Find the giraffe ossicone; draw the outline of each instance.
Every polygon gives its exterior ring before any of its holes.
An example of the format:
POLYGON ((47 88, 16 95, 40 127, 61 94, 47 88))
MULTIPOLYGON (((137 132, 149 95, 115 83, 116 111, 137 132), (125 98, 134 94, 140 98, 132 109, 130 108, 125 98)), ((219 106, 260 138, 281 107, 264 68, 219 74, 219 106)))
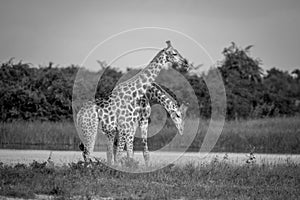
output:
MULTIPOLYGON (((144 69, 128 80, 117 85, 113 90, 108 99, 104 100, 96 100, 96 103, 91 102, 84 105, 77 115, 77 127, 79 136, 83 143, 84 147, 83 155, 85 160, 89 160, 89 155, 93 150, 98 129, 98 128, 108 137, 107 152, 107 160, 110 165, 113 159, 113 146, 116 133, 119 135, 117 148, 115 158, 115 160, 118 164, 126 142, 128 158, 133 158, 133 141, 137 126, 139 125, 140 110, 141 110, 140 100, 144 97, 149 89, 153 87, 152 83, 153 83, 160 72, 163 68, 167 69, 172 63, 182 64, 185 60, 176 49, 173 48, 170 41, 167 41, 167 47, 161 50, 144 69)), ((176 115, 173 112, 171 116, 175 119, 176 115)))

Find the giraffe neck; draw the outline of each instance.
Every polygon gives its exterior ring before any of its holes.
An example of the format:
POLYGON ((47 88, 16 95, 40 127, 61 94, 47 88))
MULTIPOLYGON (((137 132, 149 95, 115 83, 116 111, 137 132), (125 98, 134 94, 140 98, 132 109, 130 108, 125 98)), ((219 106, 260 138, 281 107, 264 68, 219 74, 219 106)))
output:
POLYGON ((138 79, 140 79, 142 82, 142 84, 147 84, 151 85, 154 81, 160 72, 162 68, 162 65, 158 63, 151 62, 148 66, 139 72, 133 77, 127 81, 126 82, 134 81, 138 79))
POLYGON ((149 100, 151 100, 155 101, 163 106, 169 113, 176 112, 176 110, 178 107, 177 102, 173 99, 169 97, 168 98, 167 92, 162 89, 161 87, 154 83, 152 83, 152 87, 148 90, 149 92, 148 96, 149 100))
POLYGON ((150 84, 154 82, 156 78, 159 74, 162 68, 162 65, 158 63, 150 63, 142 72, 141 74, 145 76, 146 76, 146 77, 149 81, 150 84))
POLYGON ((114 95, 118 96, 119 93, 124 93, 122 92, 126 90, 126 88, 130 88, 133 93, 134 98, 140 98, 146 94, 148 89, 150 88, 152 83, 153 83, 160 72, 162 68, 162 65, 158 63, 152 62, 149 65, 133 77, 130 79, 126 81, 121 83, 115 87, 112 93, 112 95, 114 95))
POLYGON ((133 83, 134 85, 135 83, 135 89, 141 91, 144 95, 149 87, 151 87, 151 83, 153 83, 163 67, 166 65, 166 55, 164 54, 164 50, 161 50, 151 61, 144 69, 139 72, 134 76, 128 80, 123 82, 114 89, 118 90, 122 89, 125 85, 133 83))

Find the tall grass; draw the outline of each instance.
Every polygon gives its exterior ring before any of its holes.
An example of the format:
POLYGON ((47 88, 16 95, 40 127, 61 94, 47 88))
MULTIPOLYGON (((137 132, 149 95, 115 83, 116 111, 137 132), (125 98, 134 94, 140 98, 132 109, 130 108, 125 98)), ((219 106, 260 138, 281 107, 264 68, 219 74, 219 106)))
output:
POLYGON ((2 148, 40 149, 74 149, 74 147, 78 145, 79 141, 74 125, 70 122, 24 122, 4 123, 0 123, 0 144, 2 148))
POLYGON ((256 120, 242 121, 235 121, 227 122, 223 130, 222 136, 218 142, 215 148, 216 151, 222 150, 225 146, 227 151, 240 151, 250 146, 255 146, 255 151, 263 153, 300 153, 300 117, 290 117, 288 118, 272 118, 256 120))
MULTIPOLYGON (((255 145, 255 152, 266 153, 300 153, 300 117, 290 117, 288 118, 272 118, 256 120, 234 121, 228 121, 226 122, 221 135, 213 150, 216 152, 248 152, 255 145)), ((16 122, 14 123, 0 123, 0 148, 42 149, 78 150, 78 145, 80 141, 77 135, 73 122, 16 122)), ((185 131, 183 136, 178 135, 174 125, 160 127, 156 124, 150 125, 149 132, 150 137, 148 140, 150 150, 160 149, 165 146, 165 150, 177 150, 187 148, 191 151, 198 151, 200 148, 208 129, 209 121, 205 120, 197 121, 193 119, 187 119, 185 127, 185 131), (150 134, 158 130, 161 130, 156 134, 150 134), (195 132, 197 126, 199 122, 199 129, 195 132)), ((106 138, 103 134, 99 133, 97 139, 95 147, 95 151, 105 150, 106 138)), ((134 143, 135 150, 141 150, 142 146, 139 129, 136 134, 135 145, 134 143)))

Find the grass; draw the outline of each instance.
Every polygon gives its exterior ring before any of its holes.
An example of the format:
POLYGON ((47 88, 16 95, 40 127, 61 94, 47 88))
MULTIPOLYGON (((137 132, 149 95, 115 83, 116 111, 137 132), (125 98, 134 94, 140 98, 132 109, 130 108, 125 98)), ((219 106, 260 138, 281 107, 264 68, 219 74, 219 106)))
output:
MULTIPOLYGON (((255 152, 266 153, 287 153, 300 154, 300 117, 291 117, 287 118, 272 118, 255 120, 233 121, 226 122, 222 133, 213 151, 218 152, 249 152, 252 146, 255 146, 255 152)), ((69 122, 59 122, 55 123, 47 122, 17 122, 13 123, 0 123, 0 148, 7 148, 32 149, 48 149, 71 150, 78 150, 78 145, 80 141, 78 137, 73 123, 69 122)), ((186 123, 184 137, 174 137, 178 134, 173 124, 166 126, 157 134, 149 138, 149 146, 150 150, 155 150, 169 144, 167 150, 176 150, 186 147, 190 144, 189 151, 197 151, 201 145, 208 127, 208 121, 201 119, 197 135, 195 135, 195 127, 198 122, 192 119, 188 119, 186 123)), ((95 146, 95 150, 105 150, 106 139, 103 134, 98 134, 98 138, 95 146)), ((140 138, 136 138, 134 146, 136 150, 142 149, 140 138)), ((159 130, 161 127, 155 124, 150 128, 149 135, 151 135, 151 131, 159 130)), ((139 130, 136 135, 139 136, 139 130)))
MULTIPOLYGON (((108 167, 99 161, 88 164, 82 162, 72 163, 62 166, 48 166, 46 162, 42 163, 34 162, 28 165, 23 164, 11 165, 0 164, 0 196, 31 198, 36 195, 46 195, 53 196, 58 199, 98 199, 102 197, 112 197, 116 199, 228 199, 297 199, 300 195, 299 184, 300 186, 300 166, 290 162, 275 165, 271 164, 266 165, 246 164, 238 166, 227 163, 226 160, 214 160, 210 163, 198 165, 194 163, 189 163, 185 165, 181 166, 170 165, 163 169, 148 173, 137 174, 121 172, 108 167)), ((128 166, 136 169, 138 167, 135 163, 128 166)))
MULTIPOLYGON (((249 152, 254 145, 256 153, 281 153, 300 154, 300 117, 299 117, 277 118, 271 118, 252 120, 230 121, 225 122, 223 130, 213 150, 215 152, 234 152, 238 153, 243 152, 249 152)), ((190 145, 190 150, 198 150, 201 145, 206 133, 208 125, 208 121, 200 121, 200 129, 191 146, 190 145)), ((188 135, 190 132, 187 127, 187 137, 182 138, 181 144, 185 144, 188 138, 193 137, 188 135)))
POLYGON ((254 120, 235 122, 226 122, 222 136, 215 147, 215 151, 220 151, 224 147, 226 147, 226 151, 237 152, 241 151, 245 147, 254 146, 256 147, 255 151, 262 153, 289 153, 300 154, 300 117, 291 117, 287 118, 270 118, 266 119, 254 120))

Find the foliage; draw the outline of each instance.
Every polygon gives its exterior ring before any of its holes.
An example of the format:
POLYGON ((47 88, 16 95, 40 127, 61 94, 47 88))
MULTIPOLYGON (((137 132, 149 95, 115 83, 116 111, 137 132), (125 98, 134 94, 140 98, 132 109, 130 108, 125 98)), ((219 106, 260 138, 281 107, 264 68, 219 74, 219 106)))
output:
MULTIPOLYGON (((218 68, 222 75, 226 89, 227 101, 227 119, 254 118, 270 117, 286 115, 293 115, 300 111, 298 106, 298 109, 295 103, 297 99, 300 99, 300 94, 299 90, 300 86, 298 78, 293 78, 292 74, 273 68, 267 71, 264 76, 261 66, 260 68, 261 62, 259 59, 255 59, 250 56, 251 45, 245 48, 239 48, 234 42, 229 47, 224 49, 223 54, 225 57, 218 68)), ((292 73, 297 74, 298 70, 296 70, 292 73)))
MULTIPOLYGON (((234 42, 228 47, 224 48, 223 54, 224 58, 217 68, 212 68, 205 74, 198 75, 187 72, 187 64, 181 66, 173 65, 173 70, 166 71, 162 70, 156 82, 162 83, 177 96, 179 100, 188 99, 189 109, 188 116, 201 116, 208 119, 211 115, 211 102, 213 100, 220 104, 217 99, 211 99, 207 85, 206 80, 213 80, 218 74, 216 70, 219 70, 225 85, 227 101, 227 119, 241 119, 294 115, 300 112, 300 74, 299 69, 295 69, 291 74, 275 68, 268 70, 264 75, 261 66, 261 61, 250 56, 251 45, 245 48, 239 48, 234 42), (189 98, 189 85, 191 85, 197 99, 189 98), (187 82, 173 80, 184 77, 187 82), (177 74, 172 71, 178 71, 177 74), (199 107, 200 113, 198 111, 197 107, 199 107), (178 74, 180 71, 181 77, 178 74)), ((6 122, 20 120, 31 121, 35 120, 46 121, 57 121, 72 120, 72 105, 76 115, 77 111, 86 100, 97 98, 106 98, 114 88, 115 84, 135 74, 138 70, 130 69, 125 73, 108 66, 103 62, 99 61, 100 69, 96 73, 74 65, 67 67, 54 66, 52 62, 47 66, 34 67, 27 63, 20 62, 16 63, 12 59, 7 62, 2 63, 0 67, 0 121, 6 122), (76 83, 74 82, 76 75, 78 78, 76 83)), ((191 65, 189 68, 197 69, 191 65)), ((220 92, 216 89, 215 93, 220 92)))
POLYGON ((71 107, 73 80, 77 70, 76 66, 72 66, 65 68, 53 67, 51 62, 48 67, 35 68, 26 63, 20 63, 15 64, 11 61, 6 63, 2 63, 0 70, 0 96, 1 112, 0 116, 1 121, 26 120, 40 120, 44 121, 47 120, 54 121, 70 119, 72 115, 72 111, 71 107))

